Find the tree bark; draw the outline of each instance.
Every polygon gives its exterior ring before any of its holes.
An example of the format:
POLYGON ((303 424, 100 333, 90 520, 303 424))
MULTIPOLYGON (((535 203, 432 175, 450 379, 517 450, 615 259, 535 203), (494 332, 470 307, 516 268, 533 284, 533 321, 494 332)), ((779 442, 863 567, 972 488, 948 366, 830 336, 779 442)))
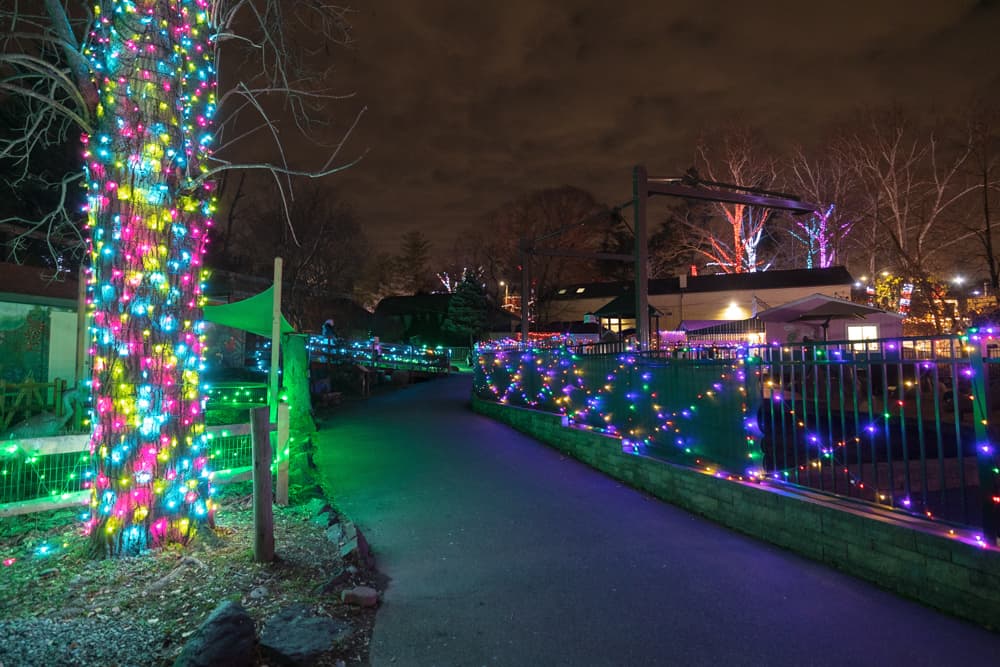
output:
POLYGON ((90 446, 97 470, 93 488, 90 528, 95 551, 112 556, 130 554, 167 541, 188 542, 199 524, 210 520, 208 457, 199 385, 204 340, 200 320, 202 300, 202 255, 214 205, 210 187, 191 185, 202 172, 209 154, 215 101, 214 51, 204 2, 192 0, 145 0, 135 3, 136 12, 122 11, 98 16, 90 56, 100 91, 96 132, 85 141, 92 275, 89 286, 93 315, 92 339, 94 418, 90 446))

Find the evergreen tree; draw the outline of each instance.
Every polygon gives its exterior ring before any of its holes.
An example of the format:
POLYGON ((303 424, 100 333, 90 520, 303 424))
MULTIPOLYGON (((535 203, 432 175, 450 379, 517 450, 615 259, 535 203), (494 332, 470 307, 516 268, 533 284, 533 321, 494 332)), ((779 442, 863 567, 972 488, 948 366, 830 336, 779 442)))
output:
POLYGON ((442 329, 446 332, 466 337, 470 345, 487 330, 489 305, 483 287, 472 273, 467 273, 457 287, 450 300, 447 316, 442 325, 442 329))
POLYGON ((414 230, 403 234, 401 250, 396 257, 396 263, 405 288, 412 294, 422 291, 428 290, 433 283, 431 279, 433 275, 428 267, 431 244, 425 235, 419 230, 414 230))

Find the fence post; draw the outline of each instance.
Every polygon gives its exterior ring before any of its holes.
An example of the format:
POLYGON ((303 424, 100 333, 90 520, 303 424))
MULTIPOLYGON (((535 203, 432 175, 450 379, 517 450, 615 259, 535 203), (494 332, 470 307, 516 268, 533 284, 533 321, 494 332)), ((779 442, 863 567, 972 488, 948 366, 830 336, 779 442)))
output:
POLYGON ((274 557, 274 545, 271 468, 272 456, 270 440, 269 407, 251 408, 251 430, 253 457, 253 499, 254 521, 254 561, 259 562, 271 562, 274 557))
MULTIPOLYGON (((994 485, 994 452, 996 445, 991 442, 988 429, 989 406, 985 378, 985 366, 980 348, 976 347, 969 355, 972 372, 971 385, 973 404, 973 414, 979 484, 980 504, 982 512, 983 539, 993 545, 1000 544, 1000 504, 994 502, 993 497, 1000 492, 994 485)), ((956 405, 960 399, 958 383, 956 378, 953 389, 956 405)))
POLYGON ((277 473, 276 478, 275 501, 279 506, 287 506, 289 502, 289 454, 287 450, 289 446, 290 416, 290 409, 288 403, 283 403, 278 406, 277 425, 277 437, 276 441, 277 451, 277 473))

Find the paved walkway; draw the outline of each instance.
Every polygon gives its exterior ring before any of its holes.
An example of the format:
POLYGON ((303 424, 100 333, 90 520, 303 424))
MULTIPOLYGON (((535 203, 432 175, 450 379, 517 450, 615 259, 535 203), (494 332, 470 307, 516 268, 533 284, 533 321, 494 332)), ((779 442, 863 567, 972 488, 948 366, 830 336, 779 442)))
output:
POLYGON ((337 413, 322 431, 318 459, 328 492, 364 528, 376 552, 379 568, 391 579, 377 618, 371 654, 373 665, 445 666, 820 665, 935 666, 1000 664, 1000 637, 877 589, 868 584, 728 530, 635 491, 503 425, 472 413, 467 406, 472 377, 462 375, 420 384, 355 405, 337 413))

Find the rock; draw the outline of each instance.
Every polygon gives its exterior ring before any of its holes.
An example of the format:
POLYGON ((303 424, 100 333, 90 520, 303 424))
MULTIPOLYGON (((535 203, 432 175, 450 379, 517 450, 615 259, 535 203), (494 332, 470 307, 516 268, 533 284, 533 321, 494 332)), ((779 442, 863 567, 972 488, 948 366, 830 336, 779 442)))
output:
POLYGON ((304 505, 310 517, 310 522, 315 525, 325 527, 338 521, 338 515, 335 509, 323 498, 313 498, 304 505))
POLYGON ((354 538, 356 534, 356 528, 353 522, 349 520, 344 520, 346 521, 341 522, 345 538, 350 539, 354 538))
POLYGON ((174 667, 212 667, 218 665, 226 665, 232 667, 250 667, 255 664, 255 645, 254 622, 243 607, 237 603, 228 601, 221 604, 207 617, 187 643, 174 663, 174 667))
POLYGON ((361 531, 352 522, 345 522, 344 531, 344 541, 340 549, 339 555, 342 559, 355 562, 359 567, 370 569, 375 567, 375 560, 370 548, 369 544, 361 531))
POLYGON ((263 586, 258 586, 250 591, 249 596, 252 599, 259 599, 267 596, 269 592, 267 588, 263 586))
POLYGON ((340 523, 335 523, 328 527, 325 533, 326 537, 331 543, 336 545, 339 544, 344 535, 343 525, 340 523))
POLYGON ((343 602, 363 607, 375 607, 378 603, 378 594, 376 590, 367 586, 358 586, 351 589, 341 592, 341 598, 343 602))
POLYGON ((338 587, 350 580, 351 572, 347 569, 338 568, 328 579, 315 587, 314 591, 319 594, 328 594, 338 587))
POLYGON ((323 498, 316 497, 311 499, 306 503, 305 508, 310 516, 314 516, 326 512, 330 511, 331 507, 323 498))
POLYGON ((326 617, 315 616, 306 604, 295 604, 286 608, 266 621, 259 643, 267 658, 276 664, 293 666, 314 664, 320 655, 334 648, 351 635, 351 628, 346 622, 326 617))

